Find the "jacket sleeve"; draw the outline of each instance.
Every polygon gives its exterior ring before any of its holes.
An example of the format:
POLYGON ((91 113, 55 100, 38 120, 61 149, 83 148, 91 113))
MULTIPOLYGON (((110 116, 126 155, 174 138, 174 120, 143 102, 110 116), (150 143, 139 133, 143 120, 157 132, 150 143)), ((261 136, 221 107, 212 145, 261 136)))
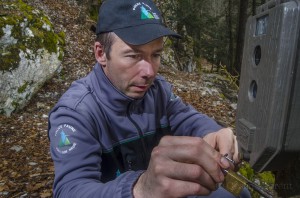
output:
POLYGON ((60 107, 49 115, 49 127, 50 151, 55 167, 54 192, 54 197, 58 197, 62 198, 67 197, 78 197, 82 198, 89 197, 96 197, 100 198, 113 197, 119 198, 128 197, 132 197, 132 189, 134 184, 142 172, 129 171, 122 174, 114 180, 106 183, 101 183, 101 145, 98 140, 92 132, 93 128, 92 126, 84 116, 73 110, 65 107, 60 107))
POLYGON ((219 125, 211 118, 206 115, 199 112, 189 104, 184 103, 180 97, 175 95, 172 91, 172 86, 170 85, 168 86, 164 86, 169 88, 167 91, 168 95, 167 112, 171 127, 172 132, 173 131, 174 135, 191 136, 203 137, 209 133, 217 131, 223 128, 219 125))

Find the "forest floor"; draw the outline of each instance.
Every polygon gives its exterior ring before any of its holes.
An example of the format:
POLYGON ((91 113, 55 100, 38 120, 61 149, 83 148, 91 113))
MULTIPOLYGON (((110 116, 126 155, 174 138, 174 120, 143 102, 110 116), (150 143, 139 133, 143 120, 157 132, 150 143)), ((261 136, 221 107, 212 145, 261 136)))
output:
MULTIPOLYGON (((62 1, 52 0, 43 1, 37 0, 27 0, 28 4, 44 12, 48 15, 54 25, 55 32, 65 31, 66 37, 65 53, 60 72, 56 73, 52 79, 48 80, 23 111, 13 113, 10 118, 0 115, 0 155, 1 159, 0 164, 0 197, 51 197, 54 174, 54 168, 49 151, 49 143, 47 134, 48 120, 48 114, 50 110, 74 80, 84 76, 91 70, 95 62, 93 51, 93 42, 95 37, 93 33, 89 28, 95 23, 88 19, 84 8, 77 5, 75 0, 62 1)), ((185 101, 191 104, 200 111, 212 117, 221 123, 228 126, 234 126, 236 104, 234 99, 230 101, 225 96, 229 93, 221 92, 227 90, 228 86, 220 75, 212 74, 188 74, 162 67, 160 73, 168 80, 173 83, 175 92, 185 101)), ((235 90, 228 94, 235 98, 235 90)))

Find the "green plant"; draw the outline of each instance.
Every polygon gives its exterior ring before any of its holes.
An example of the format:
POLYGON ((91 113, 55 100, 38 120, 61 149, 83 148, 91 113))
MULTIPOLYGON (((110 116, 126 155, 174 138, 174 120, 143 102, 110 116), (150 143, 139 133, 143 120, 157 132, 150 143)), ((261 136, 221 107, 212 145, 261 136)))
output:
MULTIPOLYGON (((256 183, 263 188, 264 188, 267 190, 272 191, 272 189, 275 183, 275 177, 273 173, 269 171, 261 172, 262 173, 257 173, 251 168, 250 164, 246 162, 242 162, 242 165, 238 172, 241 174, 249 180, 255 183, 256 183)), ((259 198, 260 196, 258 193, 250 188, 249 189, 253 198, 259 198)))
POLYGON ((237 91, 239 87, 238 86, 239 75, 237 75, 235 76, 228 72, 228 71, 225 65, 220 65, 219 71, 222 75, 226 77, 226 79, 230 82, 228 83, 232 86, 233 86, 237 91))

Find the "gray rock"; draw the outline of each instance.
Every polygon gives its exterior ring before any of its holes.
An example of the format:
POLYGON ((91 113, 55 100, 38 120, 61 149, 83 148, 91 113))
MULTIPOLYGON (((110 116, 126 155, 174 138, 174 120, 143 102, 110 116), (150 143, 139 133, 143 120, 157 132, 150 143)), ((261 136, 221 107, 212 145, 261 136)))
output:
POLYGON ((0 102, 0 113, 10 116, 13 111, 20 110, 27 105, 32 97, 39 89, 43 85, 45 81, 52 77, 55 72, 60 66, 63 53, 61 45, 65 39, 55 33, 54 33, 52 25, 48 18, 39 11, 32 8, 21 1, 12 0, 6 3, 0 10, 4 14, 0 16, 0 102))

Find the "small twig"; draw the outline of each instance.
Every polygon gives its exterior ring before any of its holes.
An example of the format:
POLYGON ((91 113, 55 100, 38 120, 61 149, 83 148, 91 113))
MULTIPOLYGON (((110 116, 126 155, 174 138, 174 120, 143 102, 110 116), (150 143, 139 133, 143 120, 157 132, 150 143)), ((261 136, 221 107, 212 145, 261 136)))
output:
MULTIPOLYGON (((20 194, 24 193, 24 192, 20 192, 18 193, 12 197, 10 198, 14 198, 19 197, 20 194)), ((25 192, 25 193, 26 193, 27 192, 25 192)))
POLYGON ((40 174, 42 173, 37 173, 29 176, 32 178, 32 177, 43 176, 50 175, 54 175, 54 173, 52 172, 47 172, 49 173, 44 173, 40 174))

